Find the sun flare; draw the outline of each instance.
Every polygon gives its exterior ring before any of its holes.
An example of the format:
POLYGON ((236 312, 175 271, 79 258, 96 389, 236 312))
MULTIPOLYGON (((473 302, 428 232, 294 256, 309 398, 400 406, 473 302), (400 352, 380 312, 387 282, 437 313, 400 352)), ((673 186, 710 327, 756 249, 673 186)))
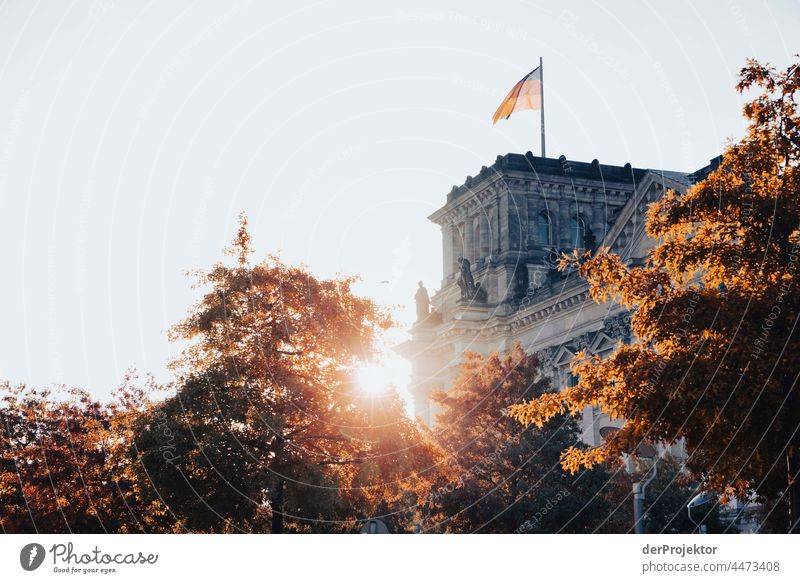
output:
POLYGON ((380 363, 370 363, 359 368, 356 372, 356 377, 359 388, 363 393, 375 395, 382 394, 388 391, 395 384, 391 369, 380 363))
POLYGON ((363 394, 376 396, 383 395, 391 391, 396 390, 401 399, 405 402, 407 414, 413 415, 413 400, 408 390, 410 379, 410 367, 407 361, 395 354, 387 354, 383 353, 376 361, 365 363, 354 371, 356 384, 358 388, 363 394))

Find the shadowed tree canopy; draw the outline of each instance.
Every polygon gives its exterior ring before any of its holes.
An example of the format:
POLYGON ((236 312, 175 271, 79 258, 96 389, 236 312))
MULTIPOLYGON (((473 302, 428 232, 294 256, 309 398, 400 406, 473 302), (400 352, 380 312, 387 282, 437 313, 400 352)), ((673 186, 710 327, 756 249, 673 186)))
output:
POLYGON ((687 467, 710 489, 746 497, 754 492, 768 498, 780 497, 787 490, 786 457, 798 448, 800 415, 797 315, 800 304, 798 285, 800 205, 800 120, 796 103, 800 72, 796 64, 781 72, 752 60, 740 73, 739 92, 757 88, 760 93, 743 107, 749 126, 745 138, 727 148, 718 168, 682 196, 672 191, 650 207, 646 232, 658 241, 644 266, 632 267, 604 248, 595 255, 566 257, 561 266, 573 266, 588 280, 594 301, 617 300, 632 312, 631 324, 639 342, 618 348, 606 361, 582 354, 572 369, 580 378, 576 386, 512 408, 512 415, 525 424, 539 425, 562 412, 579 413, 585 406, 596 406, 614 418, 626 420, 624 427, 602 446, 586 450, 571 448, 565 452, 563 466, 574 471, 635 450, 640 442, 685 442, 687 467))
POLYGON ((561 416, 546 428, 522 427, 504 413, 508 407, 550 392, 550 380, 540 375, 537 355, 527 355, 517 344, 509 353, 502 355, 495 353, 485 358, 477 354, 468 354, 453 388, 449 392, 436 395, 435 400, 441 408, 435 431, 439 443, 446 454, 450 470, 428 495, 427 503, 428 516, 423 526, 426 530, 450 532, 510 533, 515 532, 590 532, 603 526, 609 507, 601 494, 608 475, 602 469, 586 470, 575 476, 564 471, 559 465, 560 451, 569 446, 581 447, 577 423, 570 416, 561 416))
POLYGON ((99 403, 84 391, 77 389, 51 391, 0 383, 0 392, 4 394, 0 404, 0 531, 6 533, 111 533, 142 532, 147 530, 149 512, 139 502, 139 485, 130 479, 125 437, 132 420, 143 407, 145 394, 154 390, 154 384, 147 392, 135 386, 135 376, 129 373, 117 392, 118 399, 110 404, 99 403))

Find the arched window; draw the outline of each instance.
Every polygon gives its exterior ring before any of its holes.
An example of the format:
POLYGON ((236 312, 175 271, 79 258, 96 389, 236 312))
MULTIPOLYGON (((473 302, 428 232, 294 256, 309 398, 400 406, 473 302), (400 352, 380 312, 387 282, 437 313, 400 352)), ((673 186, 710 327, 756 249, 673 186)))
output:
POLYGON ((573 248, 580 248, 584 247, 585 224, 582 218, 578 216, 571 219, 570 243, 573 248))
POLYGON ((551 224, 549 216, 545 211, 538 216, 538 221, 537 225, 538 229, 538 235, 539 243, 547 245, 551 244, 551 224))

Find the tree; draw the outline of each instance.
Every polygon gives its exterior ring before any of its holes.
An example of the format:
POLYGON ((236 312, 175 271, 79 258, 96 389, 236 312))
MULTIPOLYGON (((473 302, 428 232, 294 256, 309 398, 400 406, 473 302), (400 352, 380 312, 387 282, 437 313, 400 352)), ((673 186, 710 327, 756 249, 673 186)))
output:
POLYGON ((468 354, 453 388, 434 397, 441 409, 437 419, 436 438, 447 454, 452 470, 437 483, 426 501, 428 513, 425 529, 449 532, 591 532, 597 528, 604 529, 610 507, 602 496, 608 476, 602 469, 587 470, 574 477, 559 466, 560 451, 567 446, 580 447, 578 427, 574 419, 563 415, 552 425, 542 429, 534 427, 524 428, 504 414, 507 408, 526 399, 550 393, 550 380, 540 375, 537 355, 527 355, 517 344, 509 353, 502 355, 495 353, 486 358, 476 354, 468 354))
POLYGON ((352 508, 351 514, 363 519, 378 518, 384 521, 392 533, 414 532, 422 518, 422 506, 426 496, 437 483, 444 478, 448 470, 444 453, 436 442, 432 433, 423 423, 410 419, 405 412, 405 406, 396 391, 390 390, 383 394, 375 395, 364 395, 359 398, 360 425, 348 430, 354 437, 368 445, 368 453, 357 467, 348 488, 341 493, 352 508))
POLYGON ((173 365, 178 375, 177 394, 143 414, 136 425, 134 454, 139 462, 140 479, 152 481, 152 501, 162 500, 175 528, 209 532, 340 530, 353 521, 340 494, 370 451, 366 442, 347 434, 347 428, 358 426, 356 398, 348 380, 348 369, 373 353, 377 335, 391 324, 389 316, 368 299, 353 295, 351 278, 320 280, 301 268, 287 266, 274 257, 253 265, 250 260, 252 249, 244 215, 230 253, 236 257, 235 265, 217 264, 207 273, 196 273, 205 294, 186 319, 171 330, 171 339, 190 343, 173 365))
POLYGON ((6 533, 87 533, 142 532, 142 509, 137 506, 132 484, 120 471, 116 464, 119 445, 118 429, 124 425, 127 406, 133 406, 134 394, 125 393, 125 402, 103 404, 91 398, 87 392, 78 389, 60 390, 55 398, 50 390, 37 390, 21 385, 2 383, 0 389, 4 394, 0 407, 0 529, 6 533))
POLYGON ((800 233, 800 119, 795 99, 800 83, 800 70, 796 64, 782 72, 752 60, 740 72, 739 92, 758 87, 762 92, 743 107, 749 126, 745 137, 725 150, 720 166, 682 196, 672 191, 649 208, 647 233, 659 241, 644 266, 630 267, 606 248, 594 255, 565 257, 561 267, 573 267, 588 280, 591 297, 597 301, 617 300, 632 312, 631 325, 639 341, 629 346, 620 345, 606 361, 582 354, 572 368, 580 382, 560 393, 549 394, 512 408, 512 415, 525 424, 540 425, 566 411, 577 414, 584 406, 596 406, 616 419, 625 419, 625 426, 603 445, 586 450, 572 447, 565 452, 563 466, 573 471, 634 451, 644 441, 686 444, 686 466, 702 480, 704 488, 746 499, 753 493, 764 499, 779 499, 792 491, 792 528, 797 529, 800 405, 796 384, 800 370, 798 359, 798 268, 800 233))

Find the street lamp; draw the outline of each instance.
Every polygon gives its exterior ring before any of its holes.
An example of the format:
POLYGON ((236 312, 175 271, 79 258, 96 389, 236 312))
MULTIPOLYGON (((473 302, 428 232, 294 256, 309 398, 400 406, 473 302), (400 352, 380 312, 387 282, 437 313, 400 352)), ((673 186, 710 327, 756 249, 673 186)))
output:
MULTIPOLYGON (((644 534, 644 512, 643 505, 646 494, 646 488, 655 478, 657 474, 657 466, 658 460, 656 448, 646 443, 641 443, 637 449, 637 458, 653 460, 653 462, 650 475, 644 483, 637 481, 632 484, 634 523, 634 530, 636 534, 644 534)), ((599 433, 604 440, 608 439, 620 429, 611 425, 600 428, 599 433)), ((632 474, 633 466, 628 457, 628 471, 632 474)))
POLYGON ((706 530, 706 524, 699 524, 692 518, 692 508, 697 508, 715 500, 716 496, 712 493, 708 492, 701 492, 692 498, 687 505, 687 512, 689 520, 694 524, 700 534, 705 534, 706 530))
POLYGON ((366 521, 363 526, 360 532, 362 534, 388 534, 389 532, 388 528, 385 522, 379 519, 372 518, 366 521))
POLYGON ((644 459, 649 459, 653 460, 651 474, 645 482, 634 482, 632 486, 634 502, 634 525, 636 534, 644 534, 644 516, 643 504, 646 494, 646 488, 655 478, 657 474, 657 467, 658 459, 656 449, 647 444, 641 444, 637 450, 638 457, 644 459))

